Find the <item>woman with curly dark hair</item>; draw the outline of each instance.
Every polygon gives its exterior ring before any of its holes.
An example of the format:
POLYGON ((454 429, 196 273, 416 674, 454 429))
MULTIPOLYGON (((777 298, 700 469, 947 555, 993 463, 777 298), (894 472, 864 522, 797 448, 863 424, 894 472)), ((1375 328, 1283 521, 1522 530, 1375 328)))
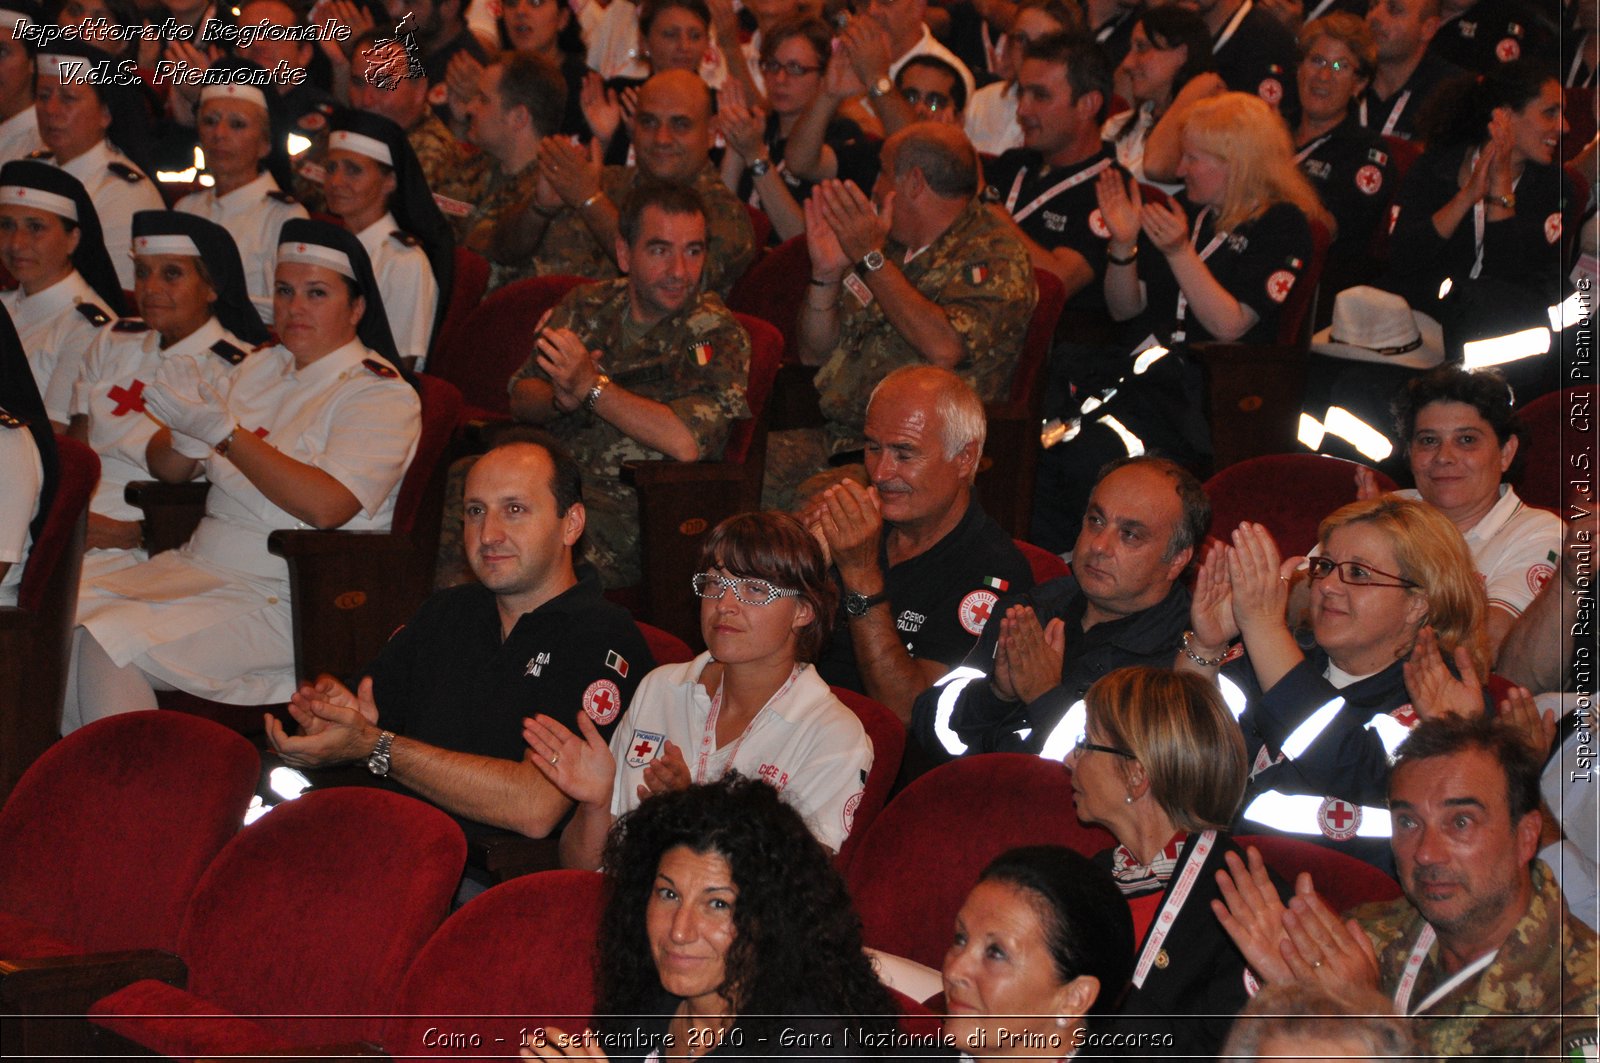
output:
POLYGON ((567 1044, 554 1029, 522 1055, 557 1063, 573 1058, 632 1061, 658 1051, 661 1058, 695 1058, 713 1051, 721 1057, 873 1055, 860 1045, 894 1033, 896 1007, 862 951, 860 926, 840 876, 798 812, 765 783, 731 774, 714 782, 656 795, 616 822, 604 850, 608 897, 597 940, 597 1031, 567 1044))
POLYGON ((524 736, 534 753, 533 762, 578 808, 560 840, 563 867, 597 868, 610 824, 652 794, 713 780, 735 771, 763 780, 786 796, 825 846, 837 851, 848 836, 874 756, 872 745, 857 717, 841 703, 811 665, 826 641, 837 598, 819 543, 800 522, 785 513, 763 512, 731 516, 707 535, 691 590, 701 599, 701 627, 707 650, 692 661, 659 667, 643 679, 607 747, 586 713, 577 716, 582 734, 576 735, 547 714, 525 721, 524 736))

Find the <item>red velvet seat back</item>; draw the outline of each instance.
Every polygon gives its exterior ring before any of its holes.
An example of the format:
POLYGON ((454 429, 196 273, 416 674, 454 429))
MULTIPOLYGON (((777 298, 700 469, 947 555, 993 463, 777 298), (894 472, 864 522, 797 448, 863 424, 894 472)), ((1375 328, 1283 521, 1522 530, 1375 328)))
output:
MULTIPOLYGON (((1203 485, 1214 509, 1210 535, 1227 543, 1234 529, 1244 520, 1264 524, 1273 535, 1283 556, 1303 554, 1317 543, 1317 529, 1323 519, 1342 506, 1356 500, 1355 462, 1318 454, 1275 454, 1249 459, 1219 471, 1203 485)), ((1386 491, 1395 489, 1394 482, 1381 472, 1375 473, 1379 487, 1386 491)))
MULTIPOLYGON (((431 482, 440 470, 445 450, 453 434, 462 406, 462 395, 456 387, 444 380, 425 374, 417 374, 421 404, 421 431, 416 452, 403 480, 396 501, 392 530, 398 534, 412 534, 418 518, 428 508, 425 504, 431 482)), ((443 475, 440 471, 439 486, 442 498, 443 475)), ((437 508, 430 516, 437 524, 437 508)))
POLYGON ((1234 839, 1241 848, 1253 846, 1259 850, 1267 867, 1292 887, 1300 871, 1310 872, 1317 890, 1336 912, 1342 913, 1360 904, 1396 899, 1402 893, 1399 884, 1374 866, 1349 855, 1314 843, 1286 837, 1239 835, 1234 839))
POLYGON ((845 874, 863 924, 866 945, 937 968, 942 964, 957 911, 983 868, 1004 851, 1020 845, 1059 844, 1090 855, 1115 844, 1108 831, 1079 824, 1072 803, 1070 773, 1062 763, 1026 754, 998 753, 959 758, 920 777, 889 803, 866 833, 845 874))
POLYGON ((796 361, 798 316, 810 273, 810 262, 806 239, 803 234, 784 242, 760 257, 735 284, 727 304, 737 312, 757 317, 775 326, 783 337, 786 364, 796 361))
POLYGON ((484 1055, 488 1053, 515 1055, 520 1033, 549 1023, 571 1033, 586 1026, 594 1009, 594 952, 603 903, 603 877, 594 871, 560 870, 522 876, 491 888, 452 915, 428 941, 407 973, 380 1042, 392 1058, 484 1055), (483 1047, 453 1053, 439 1044, 438 1031, 479 1034, 483 1047))
POLYGON ((754 236, 754 243, 758 256, 767 245, 771 237, 773 225, 767 214, 761 209, 746 202, 745 207, 751 223, 754 236))
POLYGON ((389 1012, 406 968, 447 913, 465 862, 465 840, 459 827, 442 811, 415 799, 381 790, 353 787, 315 791, 279 806, 240 833, 220 853, 200 883, 182 928, 178 950, 189 967, 188 992, 234 1014, 258 1015, 260 1025, 300 1043, 324 1043, 377 1036, 380 1016, 389 1012))
POLYGON ((489 264, 484 257, 469 249, 457 246, 454 250, 454 268, 449 301, 431 347, 428 362, 428 371, 442 374, 441 359, 448 360, 451 351, 459 349, 461 330, 468 316, 482 301, 490 274, 489 264))
POLYGON ((691 661, 696 656, 686 642, 661 628, 636 620, 637 626, 645 641, 657 666, 691 661))
POLYGON ((1045 549, 1019 539, 1013 539, 1014 544, 1029 564, 1035 584, 1040 584, 1070 574, 1070 567, 1060 556, 1045 549))
MULTIPOLYGON (((67 547, 97 485, 101 468, 100 458, 92 448, 76 440, 57 435, 56 442, 59 458, 59 471, 56 493, 38 541, 32 544, 18 593, 17 606, 32 613, 40 610, 63 560, 69 560, 67 547)), ((67 592, 75 604, 77 579, 73 578, 73 589, 67 592)))
POLYGON ((772 323, 755 316, 739 313, 736 317, 749 335, 751 343, 751 357, 746 389, 746 399, 753 416, 734 422, 730 429, 722 460, 738 464, 751 460, 753 446, 764 429, 763 416, 783 355, 783 337, 772 323))
POLYGON ((509 417, 508 382, 533 351, 536 325, 546 312, 554 307, 574 287, 591 282, 575 276, 551 276, 531 278, 509 284, 489 294, 450 335, 447 350, 441 343, 439 375, 459 387, 470 416, 509 417))
POLYGON ((83 727, 50 747, 23 776, 0 813, 0 913, 25 918, 86 951, 175 947, 189 897, 213 858, 238 830, 260 771, 259 755, 248 741, 218 724, 181 714, 150 711, 115 716, 83 727))
POLYGON ((867 696, 839 686, 831 686, 833 694, 857 716, 873 745, 874 759, 859 803, 852 813, 850 832, 840 850, 836 863, 839 868, 847 867, 860 843, 884 807, 899 772, 906 741, 906 727, 881 703, 867 696))
POLYGON ((1530 431, 1523 455, 1523 469, 1516 486, 1519 494, 1527 503, 1561 514, 1565 493, 1571 480, 1592 481, 1596 461, 1594 423, 1600 412, 1596 405, 1597 391, 1595 385, 1583 385, 1544 395, 1529 402, 1518 412, 1530 431))

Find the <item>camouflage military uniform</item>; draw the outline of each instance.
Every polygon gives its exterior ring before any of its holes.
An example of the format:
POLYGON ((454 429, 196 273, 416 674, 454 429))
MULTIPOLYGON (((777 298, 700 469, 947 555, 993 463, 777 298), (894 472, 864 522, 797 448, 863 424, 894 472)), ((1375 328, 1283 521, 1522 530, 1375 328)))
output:
MULTIPOLYGON (((1597 946, 1595 933, 1568 912, 1558 883, 1543 861, 1534 861, 1532 903, 1490 964, 1415 1018, 1415 1032, 1425 1051, 1436 1057, 1497 1055, 1582 1058, 1585 1045, 1593 1058, 1600 995, 1597 991, 1597 946)), ((1378 953, 1380 985, 1389 994, 1399 985, 1408 957, 1425 924, 1421 915, 1404 897, 1393 901, 1361 906, 1351 913, 1362 925, 1378 953)), ((1436 943, 1423 962, 1407 1006, 1414 1010, 1448 977, 1441 968, 1436 943)))
POLYGON ((464 157, 455 169, 432 185, 436 200, 454 228, 458 243, 464 243, 468 235, 482 223, 497 223, 505 212, 521 209, 533 194, 538 176, 537 164, 530 162, 522 171, 508 175, 495 158, 481 151, 464 157))
MULTIPOLYGON (((884 252, 918 291, 941 309, 961 337, 965 356, 955 368, 987 404, 1005 398, 1038 295, 1027 250, 1010 229, 974 200, 931 245, 906 264, 906 247, 890 240, 884 252)), ((815 429, 774 433, 769 440, 766 501, 773 506, 789 507, 794 486, 816 471, 819 445, 831 456, 861 449, 867 402, 874 387, 892 370, 925 361, 891 323, 875 298, 863 304, 848 283, 840 292, 839 341, 815 378, 825 423, 819 439, 815 429)))
MULTIPOLYGON (((626 278, 574 288, 555 309, 546 327, 572 329, 590 350, 604 351, 600 364, 616 386, 668 406, 692 433, 702 457, 721 456, 732 421, 751 415, 744 394, 751 360, 748 334, 714 293, 702 293, 696 303, 649 328, 630 348, 619 347, 631 305, 626 278)), ((619 482, 624 461, 663 459, 663 454, 639 443, 600 417, 581 410, 556 416, 544 426, 570 449, 585 474, 583 494, 587 512, 586 551, 607 587, 636 585, 641 579, 637 492, 619 482)), ((459 565, 461 489, 465 468, 453 469, 441 545, 441 559, 459 565)), ((526 378, 548 379, 532 356, 510 380, 509 389, 526 378)))
MULTIPOLYGON (((692 183, 707 212, 708 245, 702 287, 726 298, 735 282, 753 261, 756 249, 748 211, 722 183, 716 169, 708 164, 692 183)), ((496 264, 491 274, 490 289, 530 276, 563 274, 602 279, 618 276, 618 271, 607 250, 602 248, 578 211, 563 208, 550 223, 532 260, 518 264, 496 264)), ((633 167, 609 166, 602 171, 601 188, 619 211, 641 171, 633 167)))

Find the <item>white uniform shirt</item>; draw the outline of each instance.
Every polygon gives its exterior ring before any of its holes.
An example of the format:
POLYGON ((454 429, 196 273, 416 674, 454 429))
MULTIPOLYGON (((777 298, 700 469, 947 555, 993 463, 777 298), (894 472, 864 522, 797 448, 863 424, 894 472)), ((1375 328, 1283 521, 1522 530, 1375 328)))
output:
POLYGON ((179 200, 175 209, 203 217, 227 229, 239 249, 250 297, 265 324, 273 323, 273 294, 277 249, 281 227, 288 219, 309 217, 305 207, 282 192, 270 173, 264 172, 246 185, 220 196, 210 189, 195 192, 179 200))
POLYGON ((0 606, 15 605, 31 542, 30 525, 37 516, 43 482, 42 461, 33 436, 25 424, 14 426, 0 425, 0 562, 10 562, 0 586, 0 606))
MULTIPOLYGON (((213 453, 205 460, 205 474, 212 483, 203 519, 187 545, 135 566, 84 583, 78 618, 119 666, 133 663, 156 679, 195 694, 232 704, 266 704, 286 700, 296 686, 286 562, 268 553, 267 538, 274 529, 309 527, 268 499, 229 459, 213 453)), ((361 508, 342 530, 388 530, 403 475, 413 458, 420 433, 420 402, 414 389, 356 340, 297 371, 291 352, 280 346, 255 352, 233 374, 226 405, 236 422, 291 457, 326 471, 357 498, 361 508)))
POLYGON ((163 362, 174 357, 192 356, 208 383, 225 396, 235 367, 251 349, 251 345, 230 334, 214 316, 189 336, 162 351, 159 334, 137 319, 127 319, 102 331, 85 357, 84 368, 74 392, 71 413, 88 417, 88 442, 101 458, 101 476, 90 507, 93 512, 119 521, 141 520, 142 512, 124 500, 124 488, 128 483, 153 478, 144 460, 147 444, 161 426, 144 411, 143 389, 153 382, 163 362))
POLYGON ((45 149, 39 134, 35 107, 31 103, 27 108, 0 123, 0 164, 26 158, 31 154, 45 149))
MULTIPOLYGON (((1564 529, 1561 521, 1555 514, 1525 505, 1508 484, 1499 486, 1500 498, 1491 510, 1464 536, 1485 587, 1489 604, 1506 610, 1514 616, 1520 616, 1546 581, 1556 575, 1564 529)), ((1419 500, 1421 496, 1415 489, 1396 492, 1402 497, 1419 500)))
POLYGON ((997 156, 1007 150, 1024 146, 1024 137, 1017 120, 1019 89, 1016 83, 996 82, 981 88, 970 98, 965 113, 965 130, 975 149, 981 153, 997 156))
POLYGON ((0 305, 9 313, 30 364, 48 416, 64 425, 69 419, 73 388, 82 369, 84 356, 102 327, 114 319, 97 293, 75 269, 62 280, 31 296, 19 288, 0 294, 0 305))
POLYGON ((62 163, 52 158, 46 160, 58 166, 78 179, 85 187, 98 215, 105 243, 122 288, 130 291, 134 286, 134 264, 130 254, 132 219, 134 213, 141 210, 164 210, 165 204, 153 181, 105 139, 70 162, 62 163))
POLYGON ((707 651, 690 662, 659 667, 644 677, 610 744, 617 766, 610 809, 615 817, 636 808, 645 766, 657 757, 667 739, 681 747, 694 781, 714 781, 731 769, 773 785, 799 811, 818 840, 837 853, 849 833, 874 757, 872 745, 857 717, 833 695, 827 685, 809 665, 752 720, 745 736, 709 753, 703 779, 695 775, 712 703, 698 679, 711 658, 707 651))
POLYGON ((419 369, 425 365, 438 299, 439 289, 426 253, 408 234, 402 234, 394 215, 388 213, 359 233, 357 238, 368 253, 399 356, 416 358, 415 366, 419 369))

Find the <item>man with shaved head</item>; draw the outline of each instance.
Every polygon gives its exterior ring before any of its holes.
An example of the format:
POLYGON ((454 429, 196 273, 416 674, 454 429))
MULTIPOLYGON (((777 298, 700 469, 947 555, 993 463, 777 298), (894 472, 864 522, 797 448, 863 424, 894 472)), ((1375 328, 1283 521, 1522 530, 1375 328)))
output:
POLYGON ((891 370, 927 363, 954 371, 987 403, 1005 396, 1038 295, 1027 250, 1012 228, 978 201, 978 156, 959 127, 917 122, 888 138, 882 152, 883 167, 870 199, 851 182, 827 181, 817 187, 805 206, 811 275, 798 321, 799 354, 806 364, 822 366, 816 377, 824 428, 775 433, 769 447, 766 505, 791 507, 800 482, 823 467, 861 460, 868 394, 891 370))
POLYGON ((494 288, 527 276, 566 274, 605 280, 619 275, 615 259, 619 206, 638 181, 651 180, 688 187, 698 193, 706 209, 708 234, 703 286, 725 297, 755 256, 754 232, 746 209, 725 186, 710 161, 712 104, 709 89, 697 75, 686 71, 666 71, 651 78, 640 89, 632 131, 638 167, 601 166, 597 147, 581 148, 562 138, 547 137, 540 144, 538 185, 516 224, 500 226, 491 255, 495 263, 491 284, 494 288))

